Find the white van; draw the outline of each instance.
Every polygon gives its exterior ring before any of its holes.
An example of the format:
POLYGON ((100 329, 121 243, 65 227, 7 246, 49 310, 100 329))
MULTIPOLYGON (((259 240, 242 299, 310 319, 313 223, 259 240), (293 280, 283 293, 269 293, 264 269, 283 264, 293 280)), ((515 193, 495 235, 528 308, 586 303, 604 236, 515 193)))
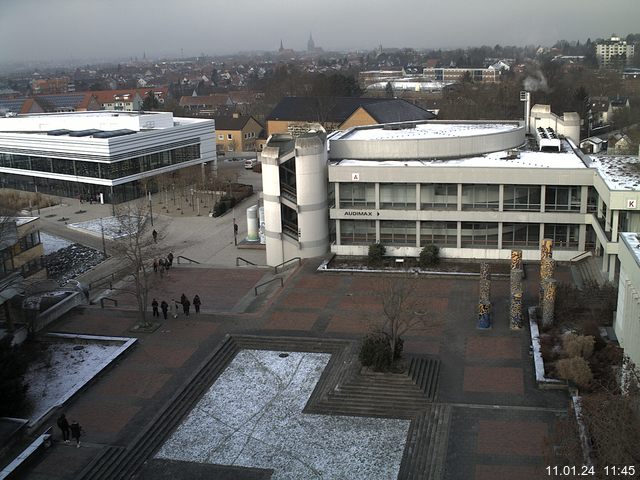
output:
POLYGON ((245 160, 244 164, 244 168, 249 170, 251 169, 258 164, 258 162, 257 158, 251 158, 253 159, 249 159, 245 160))

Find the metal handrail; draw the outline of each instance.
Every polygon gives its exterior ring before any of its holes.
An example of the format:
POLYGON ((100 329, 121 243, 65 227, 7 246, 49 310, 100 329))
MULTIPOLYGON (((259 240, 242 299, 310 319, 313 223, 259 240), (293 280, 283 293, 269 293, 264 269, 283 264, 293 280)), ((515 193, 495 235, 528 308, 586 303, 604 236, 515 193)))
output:
POLYGON ((586 257, 592 256, 592 252, 587 250, 588 251, 583 252, 578 255, 577 255, 569 260, 570 263, 574 263, 577 262, 582 259, 581 257, 587 258, 586 257))
POLYGON ((89 283, 89 289, 93 289, 96 286, 105 283, 105 280, 108 280, 110 290, 112 287, 112 285, 115 280, 115 272, 114 272, 110 274, 93 281, 89 283))
POLYGON ((282 267, 291 262, 297 260, 299 265, 301 264, 301 257, 294 257, 290 259, 289 259, 274 267, 274 273, 277 274, 278 272, 278 268, 281 267, 282 267))
POLYGON ((114 306, 118 307, 118 301, 119 300, 108 297, 102 297, 101 299, 100 297, 100 302, 101 308, 105 308, 104 301, 107 300, 113 302, 114 306))
POLYGON ((239 266, 239 262, 240 260, 246 262, 244 263, 252 265, 256 266, 258 265, 254 263, 241 257, 236 257, 236 266, 239 266))
POLYGON ((254 287, 254 293, 256 297, 258 294, 258 288, 266 285, 275 281, 277 281, 279 280, 281 284, 280 287, 283 287, 283 281, 282 277, 277 277, 272 279, 258 285, 254 287))
POLYGON ((180 255, 177 258, 177 263, 180 264, 180 260, 181 258, 190 262, 191 263, 200 264, 200 262, 194 260, 184 256, 180 255))

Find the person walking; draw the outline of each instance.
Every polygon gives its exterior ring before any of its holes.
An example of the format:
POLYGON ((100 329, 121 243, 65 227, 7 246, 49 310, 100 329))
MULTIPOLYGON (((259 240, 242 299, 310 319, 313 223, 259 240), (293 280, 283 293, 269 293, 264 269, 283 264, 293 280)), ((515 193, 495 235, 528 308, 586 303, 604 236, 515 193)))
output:
POLYGON ((198 314, 200 311, 201 302, 200 297, 196 294, 193 299, 193 302, 192 302, 194 306, 196 314, 198 314))
POLYGON ((153 298, 153 300, 151 304, 153 312, 153 317, 159 317, 158 305, 159 305, 157 300, 155 299, 157 298, 153 298))
POLYGON ((76 419, 71 423, 70 427, 71 435, 76 441, 76 445, 78 449, 80 446, 80 439, 82 431, 82 428, 76 419))
POLYGON ((156 259, 154 259, 153 263, 153 267, 154 273, 157 273, 158 269, 158 260, 156 259))
POLYGON ((174 257, 173 253, 171 252, 170 251, 167 257, 167 258, 169 261, 169 266, 172 266, 173 261, 174 257))
POLYGON ((191 304, 189 300, 187 299, 186 298, 183 304, 183 309, 185 316, 189 316, 190 310, 190 306, 191 304))
POLYGON ((153 236, 154 243, 157 243, 158 232, 154 229, 152 232, 152 236, 153 236))
POLYGON ((69 443, 70 442, 69 438, 70 434, 70 427, 67 419, 64 413, 62 413, 57 420, 57 424, 60 429, 62 433, 63 439, 65 443, 69 443))
POLYGON ((169 306, 167 302, 164 300, 161 301, 160 307, 162 311, 164 319, 166 320, 168 315, 168 310, 169 306))

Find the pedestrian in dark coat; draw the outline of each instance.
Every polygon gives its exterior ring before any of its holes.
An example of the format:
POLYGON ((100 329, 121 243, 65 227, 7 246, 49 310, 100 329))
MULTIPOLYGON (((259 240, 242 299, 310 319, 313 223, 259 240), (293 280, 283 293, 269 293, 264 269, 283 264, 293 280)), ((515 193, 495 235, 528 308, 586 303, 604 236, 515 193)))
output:
POLYGON ((166 320, 167 318, 169 305, 168 304, 165 300, 162 300, 160 307, 162 311, 164 319, 166 320))
POLYGON ((159 305, 156 299, 154 297, 153 300, 151 304, 152 306, 153 313, 153 317, 159 317, 158 305, 159 305))
POLYGON ((185 300, 182 305, 183 305, 183 311, 186 316, 189 316, 190 308, 190 303, 188 299, 185 299, 185 300))
POLYGON ((185 294, 183 293, 180 298, 180 302, 183 306, 187 300, 187 298, 185 294))
POLYGON ((74 420, 70 425, 71 435, 76 441, 76 445, 78 449, 80 446, 80 439, 82 431, 82 429, 80 425, 77 421, 78 420, 74 420))
POLYGON ((62 433, 63 439, 65 443, 69 443, 70 427, 67 419, 66 418, 65 414, 63 412, 57 420, 57 424, 60 429, 62 433))
POLYGON ((158 260, 156 259, 154 259, 153 263, 153 267, 154 273, 157 273, 158 269, 158 260))
POLYGON ((172 266, 173 261, 174 257, 173 253, 171 252, 170 252, 167 257, 167 258, 169 261, 169 266, 172 266))
POLYGON ((154 229, 152 232, 152 236, 153 236, 154 243, 157 243, 158 232, 154 229))
POLYGON ((200 310, 201 302, 200 297, 196 294, 193 299, 193 303, 195 310, 196 314, 198 314, 200 310))

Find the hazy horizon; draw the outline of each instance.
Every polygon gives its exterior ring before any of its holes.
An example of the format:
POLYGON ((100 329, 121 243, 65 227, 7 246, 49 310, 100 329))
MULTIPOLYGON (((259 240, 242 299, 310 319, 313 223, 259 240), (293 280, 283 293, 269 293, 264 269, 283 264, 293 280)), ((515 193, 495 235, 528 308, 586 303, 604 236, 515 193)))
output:
POLYGON ((506 0, 487 0, 470 5, 467 1, 451 0, 445 4, 431 0, 402 0, 392 3, 377 0, 325 1, 321 4, 307 1, 263 0, 259 2, 236 0, 233 4, 218 1, 186 0, 170 3, 164 0, 55 0, 0 0, 0 45, 0 63, 68 62, 85 59, 108 60, 147 56, 153 58, 164 56, 224 55, 252 51, 276 51, 282 39, 285 48, 305 51, 310 32, 317 46, 331 51, 368 50, 379 46, 422 49, 444 49, 486 45, 551 45, 560 40, 577 41, 608 37, 613 33, 623 36, 640 31, 637 21, 640 16, 640 0, 610 0, 603 16, 601 2, 590 0, 539 1, 527 4, 506 0))

